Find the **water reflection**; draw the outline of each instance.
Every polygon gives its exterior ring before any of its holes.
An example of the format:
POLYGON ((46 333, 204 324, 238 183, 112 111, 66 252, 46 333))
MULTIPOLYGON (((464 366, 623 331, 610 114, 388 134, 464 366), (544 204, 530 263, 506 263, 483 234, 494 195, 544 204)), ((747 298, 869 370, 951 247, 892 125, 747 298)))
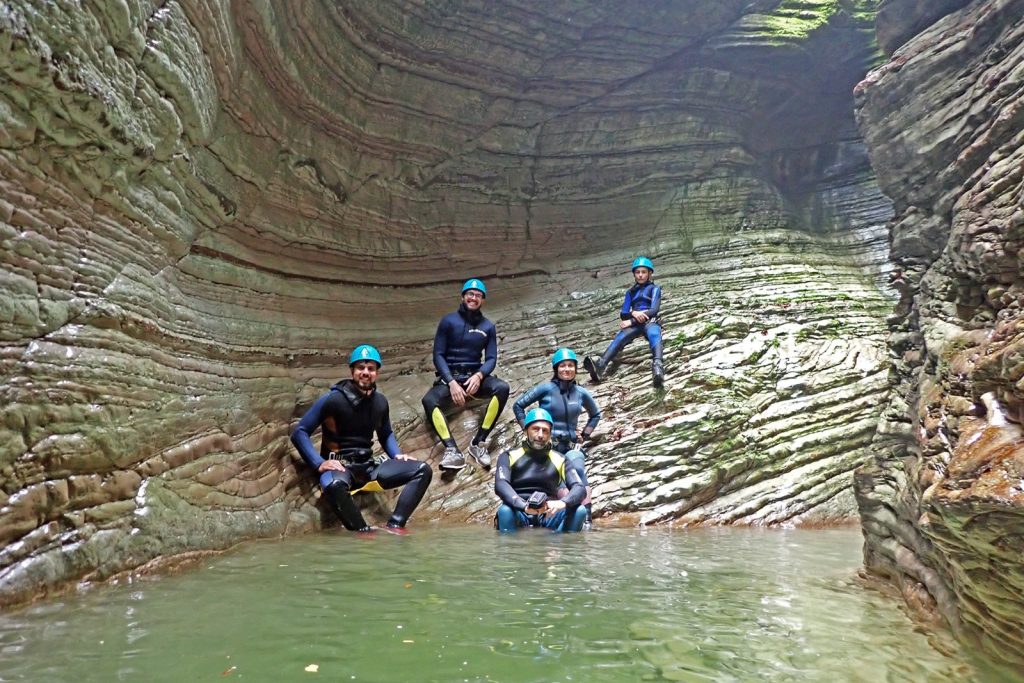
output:
POLYGON ((412 536, 360 540, 343 533, 328 533, 274 543, 249 544, 188 574, 100 589, 0 617, 0 680, 93 681, 128 680, 310 680, 309 666, 329 680, 382 681, 809 681, 997 681, 933 650, 891 601, 857 584, 861 540, 857 531, 665 530, 613 530, 562 536, 541 532, 499 536, 482 527, 419 528, 412 536))

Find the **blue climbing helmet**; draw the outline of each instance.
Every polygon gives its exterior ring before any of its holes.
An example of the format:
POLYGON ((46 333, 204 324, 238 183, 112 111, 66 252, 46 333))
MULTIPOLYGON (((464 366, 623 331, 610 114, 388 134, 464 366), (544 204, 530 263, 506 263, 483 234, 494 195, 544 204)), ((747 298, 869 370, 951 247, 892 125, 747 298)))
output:
POLYGON ((486 299, 487 293, 486 287, 481 280, 474 278, 466 281, 463 286, 461 292, 463 294, 469 290, 476 290, 481 292, 486 299))
POLYGON ((631 272, 636 270, 639 267, 645 267, 649 269, 653 275, 654 270, 654 266, 652 262, 649 258, 641 256, 635 259, 632 263, 631 268, 631 272))
POLYGON ((568 360, 573 361, 578 366, 579 363, 576 354, 571 349, 563 347, 557 350, 553 355, 551 361, 552 367, 557 367, 559 363, 568 360))
POLYGON ((378 368, 382 366, 382 360, 379 352, 374 346, 363 344, 355 348, 351 353, 349 357, 349 365, 350 367, 357 362, 366 360, 373 361, 377 363, 378 368))
POLYGON ((536 408, 531 410, 526 414, 523 426, 526 430, 533 422, 540 421, 544 421, 553 426, 553 420, 549 412, 542 408, 536 408))

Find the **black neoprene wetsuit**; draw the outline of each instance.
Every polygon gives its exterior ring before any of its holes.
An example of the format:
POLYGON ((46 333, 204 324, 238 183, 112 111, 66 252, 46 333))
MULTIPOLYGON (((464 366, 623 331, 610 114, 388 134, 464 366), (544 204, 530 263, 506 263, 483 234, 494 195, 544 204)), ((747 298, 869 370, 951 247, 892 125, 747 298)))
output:
POLYGON ((305 414, 292 434, 291 440, 303 458, 319 475, 319 482, 333 508, 348 529, 358 529, 367 527, 349 493, 350 489, 362 487, 373 480, 384 490, 405 485, 388 524, 403 526, 419 503, 432 477, 432 471, 426 463, 413 460, 395 460, 394 456, 401 453, 390 422, 388 401, 384 395, 374 389, 369 395, 363 394, 351 380, 343 380, 315 402, 305 414), (389 458, 379 465, 372 457, 372 440, 374 432, 389 458), (328 459, 342 460, 346 471, 329 470, 320 471, 321 465, 328 459), (318 427, 322 432, 322 443, 318 453, 310 437, 318 427))
POLYGON ((576 471, 571 467, 567 467, 564 456, 548 447, 540 450, 531 449, 525 442, 522 447, 504 452, 498 457, 495 476, 495 491, 503 503, 518 511, 524 511, 527 506, 527 499, 532 492, 542 491, 552 499, 556 499, 560 484, 564 481, 570 492, 561 500, 570 508, 580 505, 586 496, 586 490, 576 471))

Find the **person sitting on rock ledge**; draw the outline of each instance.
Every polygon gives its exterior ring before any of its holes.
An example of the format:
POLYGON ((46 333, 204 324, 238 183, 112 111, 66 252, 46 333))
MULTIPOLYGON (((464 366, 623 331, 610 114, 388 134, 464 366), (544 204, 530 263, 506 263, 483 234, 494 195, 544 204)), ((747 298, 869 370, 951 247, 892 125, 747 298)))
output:
POLYGON ((388 400, 375 387, 382 360, 377 348, 360 344, 349 356, 351 379, 339 382, 326 394, 317 400, 303 416, 290 439, 304 460, 319 473, 319 483, 330 506, 347 529, 359 532, 372 532, 351 496, 353 490, 379 491, 405 485, 385 528, 395 533, 402 533, 409 518, 421 500, 432 478, 432 471, 429 465, 401 452, 390 422, 388 400), (378 464, 371 454, 372 438, 374 431, 388 458, 378 464), (322 431, 322 443, 318 453, 310 437, 319 427, 322 431))
POLYGON ((554 374, 551 380, 537 385, 514 401, 513 410, 517 422, 522 427, 525 423, 526 408, 536 402, 553 417, 552 440, 553 449, 563 454, 576 471, 587 490, 584 506, 587 511, 587 524, 591 523, 590 493, 584 467, 585 452, 577 446, 579 442, 590 437, 600 420, 600 410, 590 393, 575 382, 579 362, 576 354, 569 348, 560 348, 552 355, 551 364, 554 374), (582 430, 578 429, 578 419, 585 408, 590 418, 582 430))
POLYGON ((584 365, 595 383, 601 382, 608 365, 620 350, 640 335, 645 335, 651 347, 653 384, 659 388, 663 385, 664 378, 663 361, 663 344, 658 316, 661 300, 661 288, 651 281, 654 271, 653 263, 647 257, 638 257, 633 262, 631 268, 635 283, 626 293, 620 313, 620 331, 607 348, 603 355, 596 362, 588 356, 584 360, 584 365))
POLYGON ((524 421, 525 439, 522 446, 499 455, 495 473, 495 492, 502 501, 496 516, 496 526, 499 531, 510 532, 525 527, 544 527, 557 531, 576 532, 582 529, 586 519, 586 509, 581 505, 587 492, 575 468, 566 465, 566 459, 551 447, 552 417, 545 409, 535 408, 526 414, 524 421), (556 498, 563 483, 569 490, 562 499, 556 498))
POLYGON ((443 411, 453 407, 464 407, 470 399, 489 399, 485 415, 467 451, 485 470, 491 466, 491 458, 484 443, 508 400, 510 388, 506 382, 492 375, 497 363, 497 337, 495 325, 483 315, 481 310, 486 296, 486 287, 480 279, 470 279, 463 284, 461 295, 462 302, 458 309, 442 318, 436 331, 433 349, 433 361, 437 376, 435 384, 422 399, 427 421, 446 448, 439 465, 442 470, 457 471, 465 467, 465 458, 451 434, 443 411))

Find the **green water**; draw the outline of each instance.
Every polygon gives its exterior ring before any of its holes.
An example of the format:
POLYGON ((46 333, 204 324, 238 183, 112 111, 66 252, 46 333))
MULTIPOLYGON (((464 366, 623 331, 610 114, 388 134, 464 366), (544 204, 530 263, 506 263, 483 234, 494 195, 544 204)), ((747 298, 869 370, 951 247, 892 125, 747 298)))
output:
POLYGON ((532 531, 501 537, 487 528, 419 526, 410 537, 381 534, 367 541, 340 531, 244 546, 182 574, 96 588, 0 616, 0 680, 7 681, 510 681, 829 681, 1002 681, 932 649, 892 601, 857 582, 861 539, 857 530, 795 531, 718 529, 687 531, 621 529, 569 535, 532 531))

